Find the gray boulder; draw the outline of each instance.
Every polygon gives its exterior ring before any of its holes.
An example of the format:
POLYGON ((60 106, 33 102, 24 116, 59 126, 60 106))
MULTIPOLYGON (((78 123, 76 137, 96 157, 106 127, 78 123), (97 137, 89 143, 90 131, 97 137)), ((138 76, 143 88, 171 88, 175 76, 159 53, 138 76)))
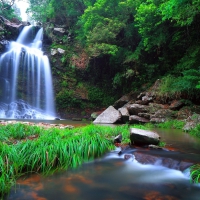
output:
POLYGON ((106 110, 101 113, 93 122, 93 123, 97 123, 98 125, 98 123, 107 124, 113 124, 118 122, 121 118, 121 113, 112 106, 109 106, 106 110))
POLYGON ((130 131, 130 136, 131 144, 144 145, 149 145, 151 144, 156 145, 158 144, 160 140, 160 136, 155 132, 147 130, 143 130, 135 128, 131 128, 130 131))

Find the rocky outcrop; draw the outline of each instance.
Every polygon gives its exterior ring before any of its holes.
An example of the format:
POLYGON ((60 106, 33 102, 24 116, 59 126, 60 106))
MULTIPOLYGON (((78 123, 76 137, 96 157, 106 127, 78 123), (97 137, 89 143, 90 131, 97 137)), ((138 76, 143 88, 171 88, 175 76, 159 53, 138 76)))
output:
POLYGON ((183 129, 185 131, 189 131, 195 127, 200 123, 200 114, 192 114, 194 115, 190 116, 186 119, 186 123, 183 129))
POLYGON ((151 144, 156 145, 158 144, 160 140, 160 136, 155 132, 146 130, 143 130, 135 128, 131 128, 130 131, 130 136, 131 144, 142 145, 149 145, 151 144))
POLYGON ((17 38, 22 29, 26 26, 28 26, 31 24, 28 22, 24 22, 17 20, 19 19, 13 18, 12 21, 11 21, 7 19, 2 16, 0 16, 0 33, 1 31, 0 38, 0 53, 5 51, 7 46, 9 43, 9 41, 15 41, 17 38))
MULTIPOLYGON (((158 94, 158 88, 161 81, 157 80, 153 86, 147 91, 139 94, 132 92, 123 96, 117 101, 113 105, 114 108, 118 109, 121 114, 121 119, 117 120, 123 123, 131 123, 129 124, 138 123, 146 123, 150 122, 155 123, 159 123, 174 119, 181 120, 185 120, 190 117, 191 117, 193 113, 198 110, 198 106, 194 106, 194 111, 193 111, 191 107, 185 105, 186 100, 174 100, 170 99, 166 100, 161 99, 158 94)), ((196 123, 197 122, 192 122, 188 120, 188 123, 184 130, 189 130, 189 127, 194 127, 200 120, 196 123)))

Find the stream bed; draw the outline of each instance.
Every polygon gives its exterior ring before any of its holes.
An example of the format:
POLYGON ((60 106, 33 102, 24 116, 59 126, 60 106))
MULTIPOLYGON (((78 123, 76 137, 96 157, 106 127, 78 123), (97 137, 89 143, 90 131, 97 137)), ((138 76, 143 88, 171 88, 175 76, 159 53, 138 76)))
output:
POLYGON ((64 171, 45 177, 35 174, 24 176, 18 180, 16 186, 12 188, 10 194, 4 199, 9 200, 200 200, 200 184, 195 184, 191 183, 189 175, 189 169, 177 170, 177 165, 180 161, 196 163, 200 163, 200 140, 180 131, 174 130, 166 130, 158 129, 157 132, 161 135, 162 141, 166 141, 168 149, 164 150, 153 150, 137 148, 127 149, 118 154, 122 150, 119 148, 113 151, 94 161, 86 163, 77 168, 64 171), (147 163, 143 164, 139 163, 135 158, 134 153, 143 153, 150 156, 157 156, 156 162, 152 164, 147 163), (162 157, 179 162, 176 162, 176 167, 165 167, 161 161, 160 163, 162 157), (129 155, 127 160, 125 155, 129 155))

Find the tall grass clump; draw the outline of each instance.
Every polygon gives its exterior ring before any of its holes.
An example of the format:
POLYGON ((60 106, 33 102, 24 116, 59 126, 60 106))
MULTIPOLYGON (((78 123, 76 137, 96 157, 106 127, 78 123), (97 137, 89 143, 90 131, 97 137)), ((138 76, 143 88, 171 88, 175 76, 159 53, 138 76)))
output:
POLYGON ((174 76, 170 75, 163 77, 161 81, 161 83, 158 89, 157 94, 163 102, 167 101, 168 99, 172 99, 180 97, 181 94, 179 90, 177 89, 176 84, 177 80, 174 76))
POLYGON ((16 178, 19 176, 19 172, 21 172, 22 166, 23 164, 21 159, 19 155, 14 146, 6 145, 8 144, 4 143, 0 142, 0 193, 1 195, 9 191, 10 187, 13 183, 15 183, 16 178))
POLYGON ((191 182, 196 183, 200 183, 200 164, 197 164, 190 167, 190 174, 191 182))

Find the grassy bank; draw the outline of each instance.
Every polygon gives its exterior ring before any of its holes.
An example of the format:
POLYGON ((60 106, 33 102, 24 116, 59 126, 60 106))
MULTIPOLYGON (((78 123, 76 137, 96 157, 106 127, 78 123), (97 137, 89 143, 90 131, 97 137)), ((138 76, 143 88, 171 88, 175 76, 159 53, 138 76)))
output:
MULTIPOLYGON (((106 152, 114 148, 113 142, 113 138, 121 133, 124 139, 129 137, 129 129, 127 125, 123 126, 118 126, 114 128, 94 125, 89 125, 81 128, 67 129, 62 130, 57 128, 52 128, 46 129, 35 125, 31 126, 24 124, 16 123, 18 124, 1 125, 0 128, 0 180, 0 192, 1 196, 9 191, 11 186, 15 183, 17 178, 26 173, 40 173, 47 174, 53 171, 76 167, 83 163, 103 155, 106 152)), ((123 141, 128 141, 127 138, 123 141)))

